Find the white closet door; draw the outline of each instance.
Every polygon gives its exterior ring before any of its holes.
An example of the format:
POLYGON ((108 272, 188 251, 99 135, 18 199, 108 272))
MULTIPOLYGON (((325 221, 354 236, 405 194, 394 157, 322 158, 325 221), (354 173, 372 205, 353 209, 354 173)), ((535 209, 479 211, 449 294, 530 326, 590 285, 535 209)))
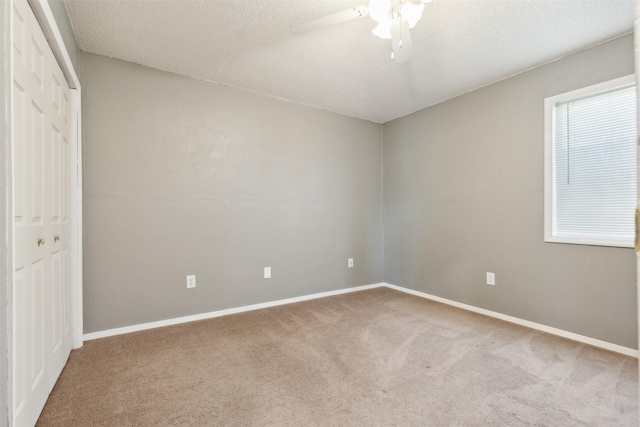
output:
POLYGON ((68 236, 69 238, 69 159, 70 121, 69 88, 41 29, 28 3, 24 0, 14 0, 12 9, 13 53, 13 86, 12 90, 13 114, 14 218, 14 265, 15 271, 14 294, 14 391, 14 425, 18 427, 34 425, 58 376, 67 360, 71 347, 68 236))
POLYGON ((47 319, 49 326, 49 384, 50 391, 65 364, 72 347, 69 270, 70 266, 69 249, 70 227, 69 209, 70 181, 69 171, 70 147, 70 88, 50 48, 50 64, 47 81, 47 103, 51 111, 50 136, 48 153, 50 153, 50 168, 45 190, 48 198, 48 208, 46 221, 51 227, 51 245, 46 253, 51 253, 51 286, 48 290, 47 307, 50 311, 47 319))

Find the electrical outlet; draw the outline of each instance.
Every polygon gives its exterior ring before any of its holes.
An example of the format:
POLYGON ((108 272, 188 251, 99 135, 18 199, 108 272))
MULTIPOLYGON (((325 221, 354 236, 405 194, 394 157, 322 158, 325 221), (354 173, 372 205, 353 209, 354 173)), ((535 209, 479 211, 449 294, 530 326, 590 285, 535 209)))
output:
POLYGON ((495 285, 495 273, 491 272, 487 272, 486 275, 486 281, 487 285, 495 285))
POLYGON ((186 280, 187 284, 187 288, 195 288, 196 286, 196 276, 194 275, 188 275, 186 280))
POLYGON ((264 278, 266 279, 270 279, 271 277, 271 267, 264 267, 264 278))
POLYGON ((354 262, 353 258, 349 258, 348 261, 348 268, 353 268, 354 266, 354 262))

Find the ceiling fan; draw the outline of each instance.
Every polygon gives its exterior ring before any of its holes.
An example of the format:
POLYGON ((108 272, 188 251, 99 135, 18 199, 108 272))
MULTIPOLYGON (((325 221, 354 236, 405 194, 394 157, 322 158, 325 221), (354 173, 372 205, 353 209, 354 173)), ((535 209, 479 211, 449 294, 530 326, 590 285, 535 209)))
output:
POLYGON ((332 14, 290 27, 290 31, 294 34, 299 35, 337 24, 369 15, 378 24, 371 32, 382 39, 390 39, 392 47, 391 59, 401 63, 407 61, 413 56, 413 47, 409 30, 415 26, 422 16, 424 8, 424 3, 428 3, 433 0, 370 0, 368 6, 359 6, 343 11, 332 14))

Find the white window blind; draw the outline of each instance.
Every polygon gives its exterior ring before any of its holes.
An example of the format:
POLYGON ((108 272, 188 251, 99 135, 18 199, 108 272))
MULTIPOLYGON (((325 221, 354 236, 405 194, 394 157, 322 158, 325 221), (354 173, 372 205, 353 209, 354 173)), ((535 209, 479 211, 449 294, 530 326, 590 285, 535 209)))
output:
POLYGON ((601 241, 616 241, 632 243, 635 235, 634 214, 637 197, 637 133, 636 88, 632 83, 596 94, 583 94, 578 98, 554 102, 553 108, 552 187, 552 235, 550 241, 562 241, 567 238, 569 243, 597 244, 601 241))

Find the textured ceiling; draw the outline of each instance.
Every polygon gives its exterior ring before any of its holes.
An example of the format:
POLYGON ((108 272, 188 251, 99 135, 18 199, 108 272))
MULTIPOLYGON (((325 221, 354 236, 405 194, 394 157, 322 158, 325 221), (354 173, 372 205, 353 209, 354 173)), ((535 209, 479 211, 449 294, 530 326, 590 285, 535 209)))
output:
POLYGON ((244 89, 376 122, 383 123, 509 76, 632 31, 634 0, 515 0, 436 1, 426 4, 423 18, 411 32, 416 56, 406 64, 390 61, 391 44, 370 34, 375 22, 367 17, 299 36, 290 35, 289 26, 363 4, 369 1, 327 0, 164 0, 64 0, 81 50, 244 89))

